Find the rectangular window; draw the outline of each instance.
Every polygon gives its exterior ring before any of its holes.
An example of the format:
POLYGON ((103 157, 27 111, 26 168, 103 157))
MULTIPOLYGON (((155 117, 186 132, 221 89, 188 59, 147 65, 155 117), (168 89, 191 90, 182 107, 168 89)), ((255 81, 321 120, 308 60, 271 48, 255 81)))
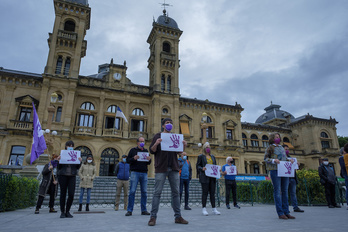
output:
POLYGON ((62 110, 62 107, 58 107, 56 113, 56 120, 54 121, 59 122, 61 121, 62 110))
POLYGON ((25 152, 26 147, 22 146, 12 146, 11 152, 8 165, 13 165, 22 166, 23 164, 23 163, 25 152))
POLYGON ((136 131, 143 132, 144 130, 144 121, 142 120, 136 120, 132 119, 131 124, 131 131, 136 131))
POLYGON ((321 141, 322 148, 330 148, 330 144, 329 141, 321 141))
POLYGON ((120 129, 120 118, 116 117, 118 118, 112 117, 106 117, 105 123, 105 127, 106 129, 110 129, 114 128, 118 130, 120 129))
POLYGON ((182 134, 186 135, 190 135, 189 127, 189 123, 187 122, 180 122, 180 129, 182 134))
POLYGON ((85 127, 93 127, 94 116, 92 115, 87 115, 81 114, 79 118, 79 122, 78 126, 85 127))
POLYGON ((30 120, 30 119, 32 108, 26 107, 21 107, 20 111, 19 120, 20 121, 29 122, 30 120))
POLYGON ((246 147, 248 146, 247 139, 243 139, 243 146, 246 147))
POLYGON ((232 140, 233 136, 232 138, 232 130, 230 129, 226 129, 226 139, 228 139, 232 140))

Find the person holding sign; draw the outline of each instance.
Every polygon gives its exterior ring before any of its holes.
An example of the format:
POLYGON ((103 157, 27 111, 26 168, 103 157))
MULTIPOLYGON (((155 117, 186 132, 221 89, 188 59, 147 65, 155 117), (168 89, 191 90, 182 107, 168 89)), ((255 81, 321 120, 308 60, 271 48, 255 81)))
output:
MULTIPOLYGON (((290 214, 288 200, 288 195, 289 177, 284 177, 278 176, 278 164, 280 164, 280 161, 287 161, 287 157, 284 148, 280 144, 281 138, 279 133, 272 133, 269 138, 269 145, 266 149, 264 159, 266 163, 266 167, 270 174, 274 190, 273 193, 275 204, 276 209, 279 219, 296 219, 290 214)), ((293 160, 290 161, 293 162, 293 160)))
POLYGON ((82 165, 80 169, 78 174, 80 178, 80 189, 79 206, 78 211, 82 211, 83 196, 86 189, 87 190, 86 211, 89 211, 89 207, 91 192, 92 187, 93 189, 93 182, 95 178, 96 174, 96 168, 93 156, 92 154, 88 154, 87 157, 86 161, 82 165))
POLYGON ((237 203, 237 199, 236 195, 237 189, 237 185, 235 179, 237 174, 237 170, 235 165, 233 165, 233 158, 231 157, 227 157, 226 159, 226 163, 222 168, 222 175, 224 175, 225 179, 226 199, 226 205, 227 209, 230 209, 229 201, 230 199, 230 193, 232 189, 232 194, 234 206, 235 208, 240 209, 240 207, 237 203))
MULTIPOLYGON (((174 211, 175 223, 182 224, 188 224, 188 221, 182 218, 180 208, 179 184, 180 182, 179 171, 180 169, 178 159, 178 154, 182 152, 176 151, 170 151, 162 149, 161 144, 169 142, 162 139, 161 134, 168 135, 173 127, 173 121, 169 118, 163 119, 161 124, 162 126, 163 133, 158 133, 153 137, 152 142, 150 146, 150 152, 155 155, 155 182, 152 203, 151 217, 148 223, 149 226, 153 226, 156 224, 157 214, 159 209, 160 199, 164 184, 167 177, 169 181, 171 189, 172 201, 172 207, 174 211)), ((178 143, 178 135, 172 134, 173 135, 171 147, 181 147, 185 148, 187 144, 185 140, 182 140, 182 144, 178 143)))
POLYGON ((199 182, 201 183, 202 189, 202 212, 204 216, 208 216, 208 213, 206 209, 206 205, 208 194, 208 192, 210 196, 210 200, 213 210, 212 208, 212 213, 220 216, 220 212, 216 210, 215 203, 215 197, 216 181, 216 177, 208 176, 207 177, 206 172, 207 168, 206 165, 212 165, 217 166, 215 156, 211 154, 210 144, 207 141, 203 146, 203 154, 199 155, 197 160, 196 167, 199 177, 199 182))
POLYGON ((58 159, 58 155, 54 154, 53 154, 50 162, 44 166, 42 173, 43 177, 39 188, 37 205, 35 210, 35 214, 39 214, 39 209, 40 209, 44 199, 45 195, 48 194, 50 195, 49 206, 50 210, 49 211, 50 213, 54 213, 58 212, 54 209, 54 202, 58 192, 57 171, 58 159))
POLYGON ((127 212, 124 216, 131 216, 133 211, 135 195, 138 183, 140 183, 141 193, 141 215, 151 215, 147 210, 146 206, 147 200, 147 195, 148 167, 151 163, 151 158, 149 155, 148 151, 145 147, 145 140, 142 136, 137 139, 137 146, 131 149, 128 154, 127 161, 130 165, 131 174, 130 179, 130 190, 128 199, 128 203, 127 212))
MULTIPOLYGON (((60 188, 60 207, 61 213, 60 218, 70 218, 74 217, 70 214, 70 210, 73 202, 75 192, 76 180, 76 176, 81 165, 81 161, 82 161, 81 157, 74 157, 70 159, 61 156, 67 152, 62 152, 58 159, 60 162, 58 166, 58 177, 60 188), (79 164, 61 163, 61 159, 68 160, 66 161, 74 163, 79 162, 79 164), (66 202, 66 196, 68 190, 68 198, 66 202)), ((74 142, 72 141, 67 141, 65 145, 65 150, 70 151, 68 152, 73 152, 74 142)))

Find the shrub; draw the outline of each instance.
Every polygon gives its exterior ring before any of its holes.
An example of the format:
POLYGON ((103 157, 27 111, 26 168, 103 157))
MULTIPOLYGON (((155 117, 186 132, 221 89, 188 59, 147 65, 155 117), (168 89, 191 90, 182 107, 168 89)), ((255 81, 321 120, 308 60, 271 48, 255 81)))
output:
POLYGON ((257 195, 256 186, 250 182, 237 182, 237 198, 239 202, 255 202, 257 195))
POLYGON ((269 180, 264 180, 266 181, 261 181, 258 185, 257 191, 258 201, 260 203, 274 203, 273 194, 273 186, 271 181, 269 180))

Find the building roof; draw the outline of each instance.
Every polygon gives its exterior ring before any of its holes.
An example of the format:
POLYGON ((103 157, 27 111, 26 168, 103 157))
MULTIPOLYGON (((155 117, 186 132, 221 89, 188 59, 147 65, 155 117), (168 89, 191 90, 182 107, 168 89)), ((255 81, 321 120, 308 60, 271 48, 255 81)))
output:
POLYGON ((173 28, 178 29, 179 29, 179 28, 175 20, 171 18, 166 14, 166 10, 164 8, 163 13, 163 15, 159 16, 156 22, 156 23, 164 26, 173 28))
POLYGON ((280 110, 280 107, 282 106, 274 104, 271 101, 271 105, 265 108, 266 113, 265 113, 258 117, 258 119, 254 122, 257 123, 264 123, 274 119, 281 119, 286 120, 286 117, 290 116, 292 122, 295 118, 293 115, 286 111, 280 110))

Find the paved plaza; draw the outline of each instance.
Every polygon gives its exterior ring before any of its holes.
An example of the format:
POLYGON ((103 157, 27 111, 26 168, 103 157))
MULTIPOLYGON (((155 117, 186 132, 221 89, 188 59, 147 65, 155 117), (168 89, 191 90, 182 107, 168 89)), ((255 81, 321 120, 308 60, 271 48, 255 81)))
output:
MULTIPOLYGON (((182 214, 183 218, 189 221, 189 225, 174 224, 173 209, 167 206, 161 207, 158 214, 156 226, 152 227, 147 225, 150 216, 140 215, 140 208, 135 208, 132 216, 125 217, 126 210, 114 211, 112 207, 108 206, 104 207, 91 207, 90 213, 82 214, 76 214, 77 208, 73 208, 73 218, 59 218, 60 213, 49 213, 47 208, 41 209, 38 215, 34 215, 34 208, 30 208, 7 212, 0 213, 0 231, 32 232, 63 231, 96 231, 100 232, 107 231, 125 231, 140 232, 155 231, 168 232, 173 231, 177 232, 181 230, 186 231, 255 231, 259 232, 282 231, 314 231, 318 232, 323 231, 348 231, 348 211, 346 207, 330 209, 322 206, 314 207, 310 207, 300 206, 306 211, 303 213, 297 213, 291 212, 292 216, 296 216, 296 220, 282 220, 278 219, 274 205, 242 205, 242 209, 231 209, 229 210, 224 207, 219 207, 220 215, 215 215, 203 216, 200 207, 193 207, 191 211, 182 210, 182 214), (105 213, 93 213, 98 211, 102 211, 105 213)), ((208 208, 208 212, 211 213, 211 208, 208 208)))

